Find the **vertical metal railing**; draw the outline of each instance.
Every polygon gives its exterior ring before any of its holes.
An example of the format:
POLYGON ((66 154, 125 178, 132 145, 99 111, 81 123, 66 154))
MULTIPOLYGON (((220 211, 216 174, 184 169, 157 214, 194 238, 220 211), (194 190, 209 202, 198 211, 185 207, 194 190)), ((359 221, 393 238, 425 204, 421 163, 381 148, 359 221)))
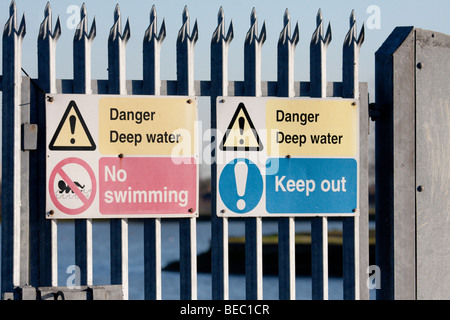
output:
MULTIPOLYGON (((311 244, 312 266, 312 299, 320 299, 328 300, 328 220, 325 216, 311 219, 311 244)), ((324 37, 324 24, 321 10, 319 10, 316 18, 317 26, 312 36, 310 44, 310 96, 317 98, 327 98, 326 55, 328 46, 332 40, 331 29, 331 24, 329 24, 324 37)))
MULTIPOLYGON (((343 219, 343 262, 345 267, 343 269, 343 288, 344 286, 343 299, 360 299, 360 258, 359 254, 360 238, 360 217, 358 216, 343 219)), ((350 28, 345 38, 343 46, 343 70, 342 75, 343 79, 342 96, 346 98, 360 99, 359 80, 359 52, 365 36, 365 29, 363 25, 358 38, 357 34, 355 13, 353 10, 349 19, 350 28)), ((360 150, 361 153, 366 151, 367 144, 362 144, 360 150)), ((368 237, 367 233, 362 230, 362 234, 368 237)), ((364 162, 359 161, 360 166, 364 166, 364 162)), ((363 201, 359 200, 360 204, 363 201)))
MULTIPOLYGON (((61 34, 61 26, 59 17, 52 32, 52 12, 50 3, 47 3, 44 12, 44 19, 40 26, 37 45, 38 49, 38 80, 39 86, 45 93, 57 93, 56 82, 56 44, 61 34)), ((40 248, 41 246, 39 261, 40 281, 41 285, 54 286, 58 286, 58 269, 57 246, 57 220, 47 220, 44 214, 39 214, 40 223, 39 234, 40 248)), ((40 116, 45 117, 45 95, 40 95, 38 104, 40 116)), ((45 199, 45 178, 41 182, 43 186, 43 197, 40 199, 45 199)), ((41 165, 45 168, 46 158, 42 159, 41 165)), ((44 208, 41 212, 45 212, 44 208)))
MULTIPOLYGON (((282 300, 295 300, 296 295, 295 274, 295 218, 290 217, 288 218, 280 218, 278 224, 278 232, 279 284, 279 298, 282 300)), ((299 29, 297 23, 291 35, 291 21, 289 11, 286 9, 283 19, 283 28, 280 34, 278 42, 278 75, 277 80, 279 97, 287 97, 291 98, 295 96, 294 79, 295 48, 299 41, 299 29)))
MULTIPOLYGON (((144 297, 149 300, 159 300, 162 298, 161 269, 161 218, 155 219, 144 219, 144 274, 145 278, 144 297)), ((165 38, 166 34, 165 24, 164 19, 158 35, 157 26, 157 15, 155 6, 153 6, 150 15, 150 24, 145 33, 143 43, 143 94, 146 94, 159 96, 161 84, 160 77, 160 54, 161 46, 165 38)))
MULTIPOLYGON (((117 5, 114 12, 114 22, 113 26, 110 30, 108 41, 108 89, 110 94, 127 95, 126 80, 126 45, 130 37, 130 27, 128 19, 122 32, 121 15, 119 6, 117 5)), ((128 219, 110 219, 110 235, 111 245, 110 249, 111 255, 111 284, 122 284, 124 299, 128 299, 128 223, 128 219)))
POLYGON ((22 160, 27 160, 28 154, 22 154, 20 134, 17 130, 22 124, 22 116, 30 116, 22 114, 21 106, 22 100, 21 94, 22 86, 21 67, 22 61, 22 42, 26 31, 24 16, 18 26, 16 5, 13 0, 9 9, 10 15, 3 32, 3 51, 2 103, 3 107, 2 116, 2 185, 9 188, 2 187, 2 234, 1 261, 2 265, 1 274, 1 292, 11 291, 14 287, 28 282, 28 261, 23 261, 21 251, 28 248, 27 235, 28 229, 21 229, 21 223, 24 216, 21 210, 21 201, 26 199, 22 199, 22 186, 26 187, 26 183, 21 176, 21 171, 28 168, 22 165, 22 160))
MULTIPOLYGON (((211 128, 216 128, 216 120, 217 96, 228 96, 228 52, 230 44, 234 36, 234 31, 232 21, 225 36, 225 21, 224 12, 221 6, 218 15, 218 25, 212 36, 211 45, 211 97, 210 101, 211 119, 211 128)), ((229 300, 228 254, 228 218, 220 218, 213 213, 217 210, 215 197, 212 197, 211 210, 211 249, 212 259, 211 263, 212 281, 212 299, 217 300, 229 300)), ((215 150, 211 155, 211 186, 217 185, 217 162, 215 150)), ((213 150, 217 148, 216 144, 213 150)), ((217 143, 217 139, 213 142, 217 143)))
MULTIPOLYGON (((20 127, 23 122, 35 122, 45 131, 45 93, 180 95, 201 95, 211 97, 211 128, 216 128, 216 100, 217 96, 240 95, 251 97, 274 96, 291 98, 301 96, 324 98, 328 96, 360 99, 359 66, 359 50, 364 40, 364 27, 357 39, 355 12, 350 15, 350 29, 344 41, 343 56, 343 78, 330 95, 330 84, 326 78, 326 52, 331 40, 331 27, 324 32, 323 18, 320 9, 317 15, 317 24, 310 43, 310 82, 297 83, 294 78, 295 49, 299 39, 298 23, 292 32, 289 11, 284 11, 283 27, 278 39, 278 81, 270 84, 261 80, 261 63, 262 47, 266 39, 265 22, 258 33, 258 21, 255 8, 250 15, 250 26, 244 42, 244 81, 228 81, 228 51, 234 35, 233 23, 225 30, 225 17, 222 7, 218 13, 218 25, 211 38, 211 79, 200 83, 194 79, 194 48, 198 38, 197 21, 191 32, 188 8, 184 8, 182 15, 182 26, 178 33, 176 46, 177 81, 161 81, 160 49, 167 33, 164 20, 158 33, 156 7, 152 7, 149 26, 144 35, 143 46, 143 80, 132 83, 126 79, 126 45, 130 35, 129 20, 122 31, 120 9, 116 5, 113 26, 110 30, 108 42, 108 81, 91 80, 91 47, 96 34, 96 22, 88 29, 87 9, 84 4, 81 8, 81 20, 75 32, 73 42, 74 73, 72 82, 62 90, 60 81, 56 79, 55 65, 56 43, 61 34, 59 18, 52 29, 52 14, 50 4, 46 5, 38 39, 38 77, 35 88, 21 88, 21 46, 25 31, 24 18, 18 28, 15 4, 13 0, 10 7, 10 17, 5 27, 3 37, 3 184, 15 186, 3 194, 2 211, 2 292, 11 291, 14 287, 27 284, 35 286, 58 286, 57 266, 57 221, 45 219, 45 208, 40 200, 45 198, 45 156, 42 152, 30 153, 30 164, 28 168, 28 151, 21 150, 20 127), (29 117, 20 102, 28 96, 30 100, 29 117), (25 189, 28 180, 39 187, 28 195, 25 189), (29 233, 39 239, 39 243, 25 243, 29 233), (28 208, 23 202, 30 203, 30 221, 27 227, 28 208), (197 86, 201 92, 195 92, 197 86), (24 253, 29 250, 29 257, 24 253)), ((357 216, 343 220, 344 299, 360 299, 360 285, 361 269, 360 243, 367 244, 364 218, 357 216)), ((212 269, 212 300, 229 299, 228 218, 216 217, 216 204, 214 196, 211 207, 212 269)), ((144 298, 158 300, 162 298, 161 261, 161 219, 144 219, 144 298)), ((246 299, 263 299, 262 218, 245 218, 246 299)), ((180 299, 197 299, 196 218, 179 219, 180 241, 180 299)), ((279 218, 278 222, 279 242, 279 299, 296 299, 295 277, 295 228, 296 218, 279 218)), ((312 299, 328 299, 328 218, 312 218, 312 299)), ((129 298, 128 277, 128 219, 110 219, 111 284, 123 284, 123 298, 129 298)), ((80 268, 81 274, 80 285, 94 284, 93 267, 92 219, 75 221, 75 262, 80 268)), ((212 187, 217 183, 215 156, 213 152, 211 171, 212 187)), ((45 150, 45 135, 39 134, 38 149, 45 150)), ((362 168, 368 164, 361 161, 362 168)), ((368 147, 363 140, 361 146, 368 147)), ((362 193, 362 201, 367 194, 362 193)))
MULTIPOLYGON (((259 217, 255 218, 245 218, 245 259, 246 281, 246 298, 250 300, 262 299, 263 295, 262 280, 263 276, 262 263, 262 218, 259 217)), ((253 8, 250 17, 250 28, 246 36, 244 46, 244 96, 262 97, 261 82, 261 62, 262 46, 266 39, 266 28, 264 22, 258 37, 258 22, 255 8, 253 8)))
MULTIPOLYGON (((89 32, 87 10, 85 4, 83 4, 80 13, 80 21, 75 32, 73 42, 73 92, 79 94, 92 94, 91 81, 91 49, 93 41, 96 35, 96 22, 94 18, 89 32)), ((75 263, 80 269, 80 285, 93 285, 93 258, 92 235, 92 219, 75 220, 75 263)))
MULTIPOLYGON (((190 29, 190 19, 187 5, 182 12, 182 26, 178 33, 176 49, 177 53, 177 94, 182 95, 195 96, 194 81, 194 48, 198 38, 198 28, 196 20, 192 32, 190 29)), ((196 240, 196 218, 181 219, 179 223, 180 241, 180 299, 184 300, 191 299, 197 299, 197 291, 196 240)))

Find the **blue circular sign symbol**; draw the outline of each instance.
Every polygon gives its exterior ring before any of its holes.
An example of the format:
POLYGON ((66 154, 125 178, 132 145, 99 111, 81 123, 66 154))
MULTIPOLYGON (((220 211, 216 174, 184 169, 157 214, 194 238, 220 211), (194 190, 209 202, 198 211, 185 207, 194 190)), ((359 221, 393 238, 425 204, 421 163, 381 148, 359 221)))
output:
POLYGON ((263 179, 259 169, 252 161, 244 158, 239 158, 232 161, 225 166, 220 176, 219 183, 219 193, 223 202, 227 208, 233 212, 242 214, 247 213, 254 209, 258 204, 263 193, 263 179))

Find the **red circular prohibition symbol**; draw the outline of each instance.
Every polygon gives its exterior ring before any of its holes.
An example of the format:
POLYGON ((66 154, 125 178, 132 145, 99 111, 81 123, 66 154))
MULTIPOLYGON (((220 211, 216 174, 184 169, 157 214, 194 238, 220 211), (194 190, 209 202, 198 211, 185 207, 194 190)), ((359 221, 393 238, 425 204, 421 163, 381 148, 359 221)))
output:
POLYGON ((56 165, 51 174, 49 178, 49 188, 50 196, 52 200, 54 205, 62 212, 71 215, 77 215, 82 213, 88 209, 92 203, 95 197, 97 185, 94 173, 88 164, 84 161, 78 158, 72 157, 63 160, 56 165), (87 171, 88 174, 92 183, 92 189, 90 197, 88 198, 81 192, 75 184, 73 180, 64 172, 63 167, 68 164, 77 164, 87 171), (54 185, 54 181, 57 173, 77 196, 81 200, 83 204, 81 207, 73 209, 74 208, 67 208, 59 202, 56 196, 54 185))

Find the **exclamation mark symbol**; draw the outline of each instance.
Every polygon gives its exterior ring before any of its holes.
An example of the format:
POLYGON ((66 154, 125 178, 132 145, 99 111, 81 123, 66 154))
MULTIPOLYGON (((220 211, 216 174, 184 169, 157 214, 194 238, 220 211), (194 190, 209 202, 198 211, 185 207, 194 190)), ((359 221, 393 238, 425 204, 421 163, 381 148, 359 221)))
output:
MULTIPOLYGON (((244 135, 245 119, 244 117, 240 117, 238 121, 239 123, 239 127, 241 137, 242 136, 244 135)), ((245 144, 244 143, 244 139, 241 138, 239 142, 240 142, 241 145, 245 144)))
MULTIPOLYGON (((239 197, 243 197, 245 194, 246 186, 247 184, 248 168, 247 164, 244 162, 238 162, 235 166, 234 171, 235 169, 236 184, 237 192, 239 197)), ((246 203, 244 199, 239 199, 236 205, 239 210, 244 210, 245 206, 246 208, 246 203)))
MULTIPOLYGON (((71 134, 74 135, 75 131, 76 121, 76 116, 72 115, 69 119, 70 125, 71 134)), ((75 144, 76 140, 73 138, 70 140, 71 144, 75 144)))

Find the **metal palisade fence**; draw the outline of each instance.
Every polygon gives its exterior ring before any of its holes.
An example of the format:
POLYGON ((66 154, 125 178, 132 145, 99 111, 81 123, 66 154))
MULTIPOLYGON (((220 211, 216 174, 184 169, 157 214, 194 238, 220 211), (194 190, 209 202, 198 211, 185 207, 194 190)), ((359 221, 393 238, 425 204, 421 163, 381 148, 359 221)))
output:
MULTIPOLYGON (((96 35, 96 23, 94 19, 89 29, 87 11, 84 4, 81 9, 81 20, 74 34, 73 47, 73 80, 56 80, 55 51, 61 30, 59 18, 52 30, 52 8, 47 4, 38 37, 38 79, 33 79, 22 73, 21 62, 22 44, 26 31, 24 17, 19 24, 14 0, 10 6, 10 17, 3 31, 3 72, 1 84, 3 95, 3 156, 2 160, 3 186, 2 207, 2 294, 8 294, 19 288, 23 299, 30 288, 57 292, 58 282, 57 244, 58 220, 45 218, 45 152, 45 94, 65 93, 70 94, 173 95, 210 97, 212 129, 216 126, 217 96, 269 97, 309 97, 318 98, 337 97, 359 99, 360 116, 359 166, 360 170, 359 193, 359 206, 357 214, 343 218, 343 281, 345 299, 369 299, 369 292, 364 280, 369 261, 368 193, 368 86, 358 81, 359 63, 359 50, 364 40, 364 26, 358 37, 354 12, 350 16, 350 28, 343 43, 342 82, 329 82, 326 78, 326 59, 327 49, 332 39, 331 27, 325 28, 321 10, 317 15, 317 24, 310 42, 310 82, 294 82, 294 56, 299 37, 298 24, 292 32, 290 16, 287 10, 282 18, 283 27, 278 40, 278 81, 261 81, 261 55, 266 36, 265 23, 258 32, 258 19, 254 8, 250 15, 250 28, 245 38, 244 49, 244 81, 232 81, 228 79, 228 50, 234 35, 233 24, 226 30, 224 11, 220 8, 218 15, 218 26, 212 35, 211 46, 211 80, 200 81, 194 79, 194 54, 199 32, 196 21, 191 31, 188 9, 184 8, 176 45, 177 80, 160 80, 160 66, 161 45, 167 35, 164 21, 158 31, 156 9, 151 8, 150 23, 143 40, 143 80, 126 80, 126 44, 130 37, 130 21, 122 29, 122 18, 118 5, 114 11, 114 24, 110 30, 108 42, 108 80, 91 80, 91 47, 96 35)), ((211 169, 213 195, 211 212, 212 264, 212 299, 229 299, 228 223, 230 218, 217 216, 216 193, 217 178, 216 164, 213 158, 211 169)), ((246 299, 263 299, 262 240, 262 225, 264 217, 245 218, 246 299)), ((180 299, 197 299, 196 217, 179 219, 180 241, 180 299)), ((161 218, 146 218, 144 222, 145 299, 161 299, 161 218)), ((328 299, 328 221, 331 217, 314 217, 311 223, 312 249, 312 299, 328 299)), ((279 299, 295 299, 295 220, 302 217, 278 218, 279 232, 279 299)), ((111 288, 118 287, 121 291, 120 298, 128 299, 128 219, 110 219, 111 288)), ((75 263, 81 270, 80 283, 94 295, 99 294, 93 276, 92 219, 75 220, 75 263)), ((105 297, 114 297, 113 290, 106 289, 105 297)))

